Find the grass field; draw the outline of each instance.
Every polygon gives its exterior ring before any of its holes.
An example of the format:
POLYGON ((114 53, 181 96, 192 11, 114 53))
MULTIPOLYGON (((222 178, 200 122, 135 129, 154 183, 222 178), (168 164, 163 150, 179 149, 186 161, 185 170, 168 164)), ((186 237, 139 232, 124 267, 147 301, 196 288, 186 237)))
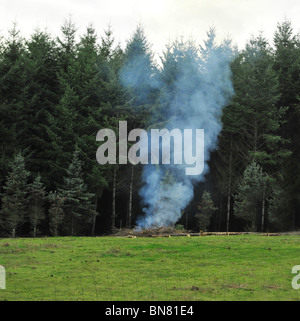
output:
POLYGON ((6 268, 6 290, 0 290, 0 300, 57 300, 101 300, 105 301, 174 300, 278 300, 283 301, 300 300, 300 290, 292 289, 291 282, 294 276, 291 272, 293 265, 300 265, 300 236, 294 235, 271 236, 251 235, 236 235, 232 236, 219 236, 154 238, 78 237, 0 239, 0 264, 6 268))

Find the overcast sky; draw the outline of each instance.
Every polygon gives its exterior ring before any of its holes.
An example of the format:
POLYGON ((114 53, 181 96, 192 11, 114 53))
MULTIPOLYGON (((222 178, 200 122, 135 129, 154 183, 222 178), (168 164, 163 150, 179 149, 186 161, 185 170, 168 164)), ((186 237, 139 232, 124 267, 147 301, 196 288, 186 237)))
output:
POLYGON ((206 31, 211 26, 215 26, 219 41, 228 34, 241 49, 252 34, 257 35, 260 30, 264 31, 265 36, 271 41, 278 22, 282 22, 286 18, 291 21, 295 32, 300 32, 300 0, 294 0, 0 0, 0 33, 6 35, 11 26, 13 21, 16 21, 24 36, 28 37, 36 27, 45 28, 55 36, 60 35, 60 27, 64 21, 71 14, 73 21, 77 24, 79 34, 83 34, 87 25, 92 22, 99 36, 103 35, 103 31, 110 24, 117 40, 124 46, 127 40, 132 34, 138 23, 142 23, 146 34, 154 52, 160 53, 168 42, 178 36, 193 37, 200 45, 205 37, 206 31))

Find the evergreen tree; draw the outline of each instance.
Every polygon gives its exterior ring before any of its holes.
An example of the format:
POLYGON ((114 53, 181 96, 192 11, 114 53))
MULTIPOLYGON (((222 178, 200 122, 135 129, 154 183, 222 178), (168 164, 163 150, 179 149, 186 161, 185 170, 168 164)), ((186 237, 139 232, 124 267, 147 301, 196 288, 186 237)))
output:
POLYGON ((57 41, 59 46, 59 50, 60 62, 59 60, 60 67, 60 71, 63 73, 67 73, 70 65, 74 61, 76 54, 76 35, 77 29, 75 24, 72 20, 72 16, 69 16, 69 18, 65 20, 61 28, 62 35, 60 39, 58 36, 57 41))
MULTIPOLYGON (((4 233, 16 236, 28 216, 35 237, 37 228, 44 218, 43 207, 46 190, 59 190, 59 194, 51 192, 49 215, 51 234, 74 234, 86 231, 90 224, 95 232, 96 213, 104 188, 109 190, 109 198, 103 200, 105 207, 113 210, 107 216, 114 228, 119 218, 127 217, 127 225, 131 226, 134 215, 134 192, 141 184, 141 167, 129 164, 100 166, 94 158, 98 145, 95 139, 98 129, 111 128, 117 134, 119 120, 127 120, 128 131, 134 128, 163 128, 167 125, 178 128, 201 113, 192 106, 202 101, 202 95, 208 95, 222 74, 211 76, 208 71, 222 55, 227 57, 232 50, 230 40, 225 40, 220 46, 216 44, 215 30, 210 28, 203 46, 197 47, 195 43, 178 38, 167 47, 163 54, 160 67, 155 64, 153 53, 141 25, 137 26, 124 51, 115 41, 110 25, 99 42, 95 29, 91 24, 77 42, 75 25, 70 17, 63 24, 61 37, 54 40, 47 32, 37 30, 25 41, 14 23, 8 37, 0 42, 0 163, 1 199, 0 223, 4 233), (13 162, 9 162, 18 151, 30 156, 25 168, 19 153, 13 162), (30 171, 37 178, 29 186, 29 199, 27 199, 27 179, 30 171), (124 205, 128 197, 128 211, 124 205), (74 145, 78 147, 73 157, 74 145)), ((252 230, 271 228, 284 230, 295 229, 300 226, 300 138, 299 128, 300 74, 300 44, 299 35, 295 34, 289 20, 285 20, 276 27, 273 50, 262 34, 252 38, 241 52, 237 53, 231 67, 235 94, 228 106, 223 109, 222 116, 223 129, 219 137, 218 150, 210 160, 210 177, 216 181, 220 202, 227 204, 219 207, 226 212, 226 230, 229 231, 230 217, 232 213, 247 223, 252 230)), ((171 191, 177 182, 171 168, 167 170, 158 167, 161 172, 161 196, 156 209, 174 212, 170 204, 171 191)), ((199 211, 199 216, 203 229, 207 228, 208 219, 199 211)), ((230 88, 223 88, 225 99, 230 93, 230 88)), ((201 125, 201 114, 197 124, 204 129, 206 124, 201 125)))
POLYGON ((197 212, 195 216, 195 217, 197 221, 197 225, 200 230, 205 231, 209 225, 212 217, 212 215, 217 209, 214 205, 209 192, 205 190, 202 195, 201 200, 198 204, 197 207, 197 212))
POLYGON ((151 50, 150 45, 147 40, 143 29, 141 25, 138 25, 133 35, 126 44, 124 63, 120 73, 121 82, 128 89, 132 96, 133 100, 132 104, 136 107, 153 103, 156 95, 158 85, 155 76, 157 73, 157 69, 153 61, 153 54, 151 50))
MULTIPOLYGON (((52 125, 50 130, 50 134, 54 142, 51 147, 56 165, 52 165, 57 171, 55 176, 62 178, 64 169, 68 166, 68 160, 72 157, 73 147, 75 144, 80 148, 83 161, 83 177, 87 184, 88 191, 95 193, 96 204, 98 197, 106 183, 102 170, 95 161, 95 154, 97 147, 95 139, 96 134, 102 124, 101 105, 108 100, 113 93, 108 92, 106 84, 110 81, 102 73, 102 65, 104 62, 99 57, 99 49, 97 43, 97 36, 95 30, 92 25, 88 26, 85 33, 76 45, 71 35, 75 31, 75 27, 69 22, 64 28, 64 32, 69 35, 62 46, 70 55, 67 66, 67 73, 62 69, 59 76, 59 80, 62 96, 56 108, 56 117, 50 116, 52 125), (69 43, 68 50, 64 47, 69 43)), ((57 186, 62 186, 62 180, 57 180, 57 186)))
POLYGON ((64 188, 59 190, 59 192, 65 199, 64 205, 65 217, 66 224, 65 224, 67 232, 72 235, 76 235, 79 223, 86 225, 94 220, 97 213, 94 208, 91 202, 94 195, 86 191, 86 186, 83 179, 82 167, 82 163, 79 158, 79 150, 77 146, 73 154, 73 158, 66 171, 66 174, 64 178, 64 188))
POLYGON ((284 185, 282 186, 284 199, 280 200, 280 204, 286 204, 285 209, 282 213, 286 214, 284 219, 281 214, 283 225, 287 222, 291 223, 290 228, 293 230, 300 226, 300 215, 298 214, 300 209, 300 198, 299 194, 300 186, 300 142, 299 119, 300 115, 299 108, 300 86, 300 42, 299 35, 294 35, 293 29, 290 21, 286 20, 277 25, 277 29, 274 36, 275 54, 274 69, 279 80, 279 88, 280 98, 277 104, 277 108, 283 107, 288 109, 284 118, 285 122, 282 127, 280 132, 283 137, 291 142, 289 147, 291 151, 291 155, 282 165, 282 172, 284 176, 284 185))
MULTIPOLYGON (((214 176, 222 201, 225 195, 226 211, 226 231, 230 231, 230 218, 233 211, 232 208, 232 197, 235 193, 237 184, 239 179, 242 175, 245 164, 245 155, 247 155, 244 144, 244 137, 242 134, 245 127, 245 120, 240 112, 238 104, 229 101, 229 104, 223 108, 222 119, 223 128, 219 136, 219 141, 217 150, 212 155, 210 163, 211 169, 211 175, 214 176)), ((240 67, 242 60, 242 56, 237 50, 232 48, 230 39, 225 39, 221 49, 226 52, 230 47, 232 58, 231 66, 232 76, 232 82, 236 88, 237 83, 237 77, 239 77, 240 67)), ((207 52, 212 50, 204 50, 204 57, 207 57, 207 52)), ((219 210, 222 211, 221 205, 219 210)), ((212 44, 210 40, 208 44, 212 44)))
POLYGON ((0 151, 0 180, 4 180, 9 169, 8 166, 12 157, 16 151, 21 150, 18 132, 21 130, 20 125, 23 115, 24 89, 25 83, 24 74, 24 61, 23 57, 25 48, 24 41, 15 23, 9 33, 9 37, 1 44, 0 61, 0 134, 1 138, 0 151))
POLYGON ((50 231, 53 236, 58 236, 60 231, 61 227, 64 217, 63 204, 64 204, 65 198, 57 193, 56 191, 54 192, 51 191, 48 196, 48 199, 50 203, 49 216, 49 223, 50 231))
POLYGON ((276 185, 274 185, 272 190, 272 194, 269 199, 268 204, 268 213, 269 229, 276 232, 281 231, 285 231, 294 230, 295 226, 295 218, 289 212, 290 208, 291 208, 289 191, 285 188, 283 183, 281 182, 276 185))
POLYGON ((97 59, 98 51, 96 42, 97 40, 97 36, 94 28, 91 25, 87 27, 86 32, 81 38, 78 44, 75 45, 75 51, 76 55, 74 59, 69 62, 67 73, 63 74, 63 78, 66 84, 71 87, 78 98, 78 102, 72 106, 77 114, 75 126, 77 131, 79 131, 79 135, 86 134, 88 129, 87 122, 89 114, 93 113, 95 108, 99 107, 99 95, 97 86, 99 78, 99 72, 97 68, 97 59))
POLYGON ((45 189, 41 180, 41 176, 38 174, 36 178, 34 180, 29 186, 28 205, 28 216, 31 227, 32 225, 33 231, 33 237, 36 237, 37 232, 37 228, 41 221, 45 219, 45 212, 44 205, 46 198, 46 194, 45 189))
POLYGON ((61 28, 62 35, 56 39, 56 49, 57 59, 56 64, 58 69, 56 72, 57 80, 57 84, 59 91, 56 102, 51 111, 48 110, 46 122, 50 126, 46 126, 45 129, 49 138, 49 144, 47 150, 47 164, 49 164, 49 169, 46 175, 50 177, 50 180, 48 188, 54 190, 62 186, 65 169, 68 165, 68 161, 72 158, 73 149, 78 139, 78 135, 76 126, 79 122, 78 116, 78 112, 80 104, 80 99, 76 91, 79 83, 81 84, 80 74, 78 76, 77 83, 74 74, 70 70, 74 64, 77 55, 76 40, 76 27, 70 16, 64 22, 61 28), (76 84, 77 88, 73 88, 74 84, 76 84))
POLYGON ((19 153, 14 158, 10 165, 11 169, 7 176, 6 182, 4 188, 3 186, 4 192, 2 195, 2 207, 0 213, 2 227, 3 227, 5 231, 9 232, 12 237, 16 237, 17 230, 24 222, 24 216, 26 212, 28 204, 27 195, 27 181, 29 174, 25 167, 24 157, 19 153))
POLYGON ((49 165, 49 171, 47 175, 52 178, 50 186, 53 189, 57 189, 63 185, 63 177, 69 160, 72 157, 73 149, 78 137, 75 126, 77 117, 77 114, 73 107, 79 104, 78 103, 79 98, 71 87, 61 78, 60 80, 61 88, 64 88, 64 92, 59 102, 55 107, 55 114, 49 113, 47 121, 49 125, 47 128, 47 134, 49 137, 50 144, 47 151, 48 158, 47 162, 49 165))
POLYGON ((286 109, 275 107, 279 98, 278 87, 278 80, 273 68, 273 62, 271 53, 267 42, 261 34, 256 38, 251 39, 242 55, 240 59, 240 68, 236 70, 235 87, 235 94, 232 104, 233 104, 238 116, 242 119, 243 131, 242 133, 244 137, 243 141, 245 154, 246 159, 250 161, 254 160, 261 165, 266 165, 269 172, 274 173, 284 158, 289 156, 289 152, 285 148, 286 140, 281 137, 278 132, 286 109))
MULTIPOLYGON (((219 160, 225 159, 228 164, 228 174, 232 175, 229 180, 223 176, 222 167, 218 170, 220 180, 219 185, 223 188, 228 188, 232 194, 234 191, 240 176, 240 170, 246 167, 254 161, 263 167, 271 181, 281 176, 281 166, 285 160, 289 157, 290 152, 287 148, 288 141, 281 135, 280 131, 284 118, 286 108, 276 106, 280 96, 278 90, 278 79, 274 69, 273 54, 265 38, 261 34, 257 37, 251 39, 242 53, 237 56, 232 64, 233 79, 235 94, 229 106, 225 109, 223 114, 224 128, 220 139, 221 147, 219 151, 219 160), (229 153, 229 157, 227 156, 226 148, 229 153)), ((227 193, 227 231, 228 229, 228 218, 230 213, 231 201, 227 193)), ((265 213, 266 209, 265 198, 261 203, 261 213, 265 213)), ((263 194, 261 194, 266 196, 267 190, 262 190, 263 194)), ((220 163, 216 163, 217 169, 220 163)))
MULTIPOLYGON (((274 69, 279 80, 278 84, 280 96, 278 103, 279 106, 286 107, 292 107, 292 105, 298 104, 299 84, 299 39, 298 35, 293 35, 294 32, 290 20, 286 20, 281 23, 277 23, 277 28, 275 32, 273 41, 275 46, 274 58, 274 69)), ((291 110, 288 110, 288 115, 291 110)))
POLYGON ((200 61, 197 48, 192 41, 184 41, 184 39, 176 39, 172 44, 168 46, 162 57, 162 68, 159 77, 161 87, 159 100, 160 104, 158 110, 154 111, 159 114, 154 116, 159 124, 161 122, 163 127, 165 122, 171 122, 176 124, 176 121, 183 121, 187 118, 191 117, 191 100, 194 93, 201 87, 200 72, 200 61))
POLYGON ((234 214, 239 218, 244 220, 247 224, 247 229, 251 231, 257 231, 258 229, 259 220, 262 214, 260 210, 262 209, 261 204, 264 199, 264 192, 266 184, 266 178, 260 166, 255 162, 253 162, 245 169, 242 181, 239 184, 237 188, 237 193, 235 197, 234 210, 234 214))
POLYGON ((102 127, 103 120, 102 117, 102 105, 111 100, 112 95, 116 94, 108 85, 111 80, 103 71, 103 65, 107 65, 107 61, 101 57, 101 49, 97 44, 97 35, 95 30, 91 24, 87 27, 86 32, 81 38, 77 46, 77 57, 73 65, 70 66, 69 71, 70 80, 69 84, 78 98, 77 104, 74 104, 76 117, 74 123, 74 129, 77 133, 76 142, 81 151, 81 156, 83 161, 82 168, 84 174, 83 178, 87 184, 88 191, 95 194, 95 200, 101 189, 106 185, 106 181, 101 170, 95 160, 95 152, 97 149, 97 144, 95 138, 100 126, 102 127))
MULTIPOLYGON (((135 54, 123 53, 119 45, 113 48, 114 41, 110 27, 105 33, 100 46, 99 65, 101 80, 101 115, 100 113, 102 127, 112 129, 118 136, 118 129, 119 121, 123 120, 127 120, 128 131, 137 127, 141 127, 144 122, 141 110, 144 110, 144 106, 141 105, 141 101, 136 101, 137 97, 134 94, 134 84, 127 83, 127 73, 132 72, 128 67, 135 58, 135 54)), ((109 224, 110 228, 114 229, 116 225, 117 211, 117 198, 118 194, 128 194, 129 199, 131 194, 125 189, 128 184, 124 179, 127 175, 128 164, 123 166, 113 165, 100 166, 103 171, 103 175, 111 193, 112 197, 112 210, 109 219, 109 224)), ((134 184, 129 184, 131 189, 134 184)), ((142 71, 140 68, 137 73, 142 71)), ((129 213, 128 218, 132 216, 129 213)), ((133 203, 129 200, 129 204, 133 203)))
POLYGON ((58 69, 58 58, 56 44, 49 34, 37 30, 26 43, 27 49, 24 55, 24 62, 26 65, 25 76, 26 85, 24 88, 24 92, 21 127, 18 133, 18 138, 23 149, 27 148, 31 155, 29 164, 29 168, 32 173, 41 173, 45 181, 47 187, 49 188, 53 182, 52 169, 53 167, 51 151, 52 141, 49 135, 49 127, 51 127, 51 123, 49 123, 49 115, 56 116, 56 112, 55 107, 59 100, 60 92, 57 75, 58 69))

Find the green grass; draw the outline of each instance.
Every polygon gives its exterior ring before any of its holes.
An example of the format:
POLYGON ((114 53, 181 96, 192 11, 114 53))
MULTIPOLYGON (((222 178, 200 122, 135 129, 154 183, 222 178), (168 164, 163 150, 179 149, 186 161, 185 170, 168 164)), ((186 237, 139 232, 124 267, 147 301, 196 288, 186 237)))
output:
POLYGON ((6 268, 6 290, 0 290, 0 300, 106 300, 110 301, 169 300, 277 300, 283 301, 300 300, 300 290, 292 289, 291 282, 294 276, 291 272, 293 265, 300 265, 300 237, 296 235, 270 236, 251 235, 226 236, 183 237, 158 238, 77 237, 0 239, 0 264, 6 268))

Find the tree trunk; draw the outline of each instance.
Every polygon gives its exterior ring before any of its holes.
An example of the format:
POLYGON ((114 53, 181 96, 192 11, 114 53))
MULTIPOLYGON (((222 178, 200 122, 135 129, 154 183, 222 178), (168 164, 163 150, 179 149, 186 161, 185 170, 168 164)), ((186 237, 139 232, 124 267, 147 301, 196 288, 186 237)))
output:
POLYGON ((35 239, 36 235, 36 229, 37 229, 35 225, 33 228, 33 236, 35 239))
POLYGON ((261 228, 261 232, 264 232, 264 228, 265 214, 265 185, 263 188, 262 203, 262 215, 261 228))
POLYGON ((131 228, 132 220, 132 203, 133 187, 133 175, 134 169, 132 164, 131 167, 130 181, 129 190, 129 198, 128 215, 128 220, 127 224, 128 228, 131 228))
POLYGON ((227 202, 227 207, 226 224, 226 232, 229 232, 230 213, 231 207, 231 193, 232 175, 232 140, 232 136, 231 134, 230 145, 229 163, 229 176, 228 185, 227 202))
POLYGON ((115 209, 116 193, 116 171, 117 171, 116 167, 114 167, 113 172, 113 180, 112 201, 112 213, 111 222, 111 226, 114 230, 115 226, 116 211, 115 209))
POLYGON ((222 207, 222 195, 220 192, 220 197, 219 208, 219 212, 218 227, 218 231, 220 232, 221 223, 222 207))
POLYGON ((188 230, 188 215, 187 211, 184 212, 185 216, 185 229, 188 230))
POLYGON ((257 141, 258 139, 258 134, 257 121, 255 121, 254 134, 254 154, 255 152, 254 160, 256 160, 256 155, 258 143, 257 141))
POLYGON ((296 209, 297 203, 295 199, 292 202, 292 225, 291 227, 293 231, 296 229, 296 209))
MULTIPOLYGON (((96 217, 96 213, 93 217, 92 223, 92 227, 91 234, 93 237, 95 234, 95 229, 96 217)), ((96 192, 95 197, 95 210, 97 213, 98 203, 98 195, 96 192)))
POLYGON ((55 224, 54 233, 53 233, 55 237, 58 236, 58 228, 57 224, 55 224))
POLYGON ((73 214, 72 213, 71 224, 71 236, 74 236, 75 220, 75 218, 73 214))
POLYGON ((229 232, 229 228, 230 212, 230 207, 231 199, 230 190, 230 186, 229 188, 227 200, 227 211, 226 226, 226 232, 229 232))

